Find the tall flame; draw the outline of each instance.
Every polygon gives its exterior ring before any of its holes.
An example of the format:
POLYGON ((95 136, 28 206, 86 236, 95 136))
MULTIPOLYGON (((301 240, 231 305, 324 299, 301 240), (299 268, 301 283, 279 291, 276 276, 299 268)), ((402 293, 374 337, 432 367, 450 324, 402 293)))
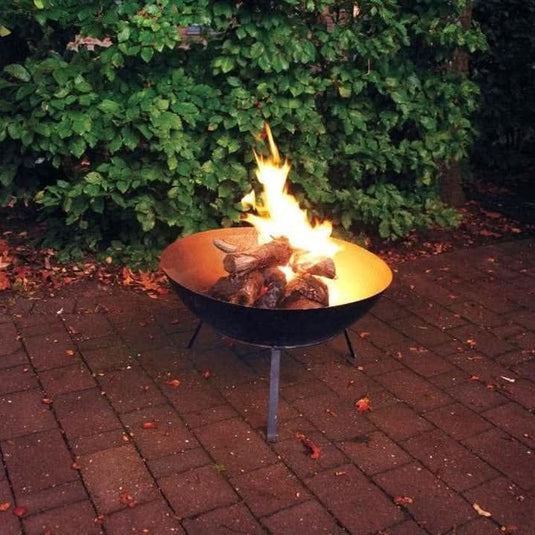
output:
POLYGON ((327 221, 310 224, 306 210, 301 208, 295 197, 287 193, 286 180, 291 167, 286 159, 282 163, 278 149, 274 141, 269 125, 265 125, 270 152, 270 156, 266 158, 254 152, 257 165, 256 175, 263 188, 261 204, 257 203, 253 190, 242 199, 242 204, 255 210, 257 214, 247 213, 243 219, 255 226, 259 233, 259 242, 264 243, 268 242, 275 237, 286 236, 294 248, 309 251, 312 255, 333 256, 339 248, 337 244, 329 238, 333 229, 331 222, 327 221))

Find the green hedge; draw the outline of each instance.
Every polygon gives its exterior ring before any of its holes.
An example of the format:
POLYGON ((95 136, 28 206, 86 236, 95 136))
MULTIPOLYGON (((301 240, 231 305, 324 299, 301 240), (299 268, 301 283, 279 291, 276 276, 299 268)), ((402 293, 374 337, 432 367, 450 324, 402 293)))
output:
POLYGON ((239 200, 254 178, 253 146, 259 149, 258 135, 268 120, 281 150, 291 161, 293 191, 312 212, 333 219, 335 224, 346 229, 376 227, 383 237, 401 236, 415 226, 453 223, 457 214, 437 200, 439 164, 465 157, 473 132, 469 118, 477 102, 477 86, 447 67, 457 46, 473 51, 484 46, 484 38, 476 29, 464 30, 457 21, 464 7, 463 0, 364 0, 359 3, 309 0, 252 1, 165 0, 137 1, 17 0, 0 10, 0 26, 16 60, 4 66, 0 79, 0 204, 26 200, 37 202, 50 225, 49 243, 68 243, 71 252, 106 247, 142 252, 156 251, 178 235, 240 221, 239 200), (201 36, 184 35, 191 24, 202 28, 201 36))

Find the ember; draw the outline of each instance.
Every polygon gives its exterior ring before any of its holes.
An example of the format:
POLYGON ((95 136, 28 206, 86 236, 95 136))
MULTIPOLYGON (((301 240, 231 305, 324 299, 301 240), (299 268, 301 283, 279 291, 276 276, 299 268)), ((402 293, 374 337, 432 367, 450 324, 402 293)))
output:
POLYGON ((329 222, 310 224, 305 210, 301 209, 296 199, 287 193, 286 180, 290 167, 286 159, 282 164, 268 124, 266 130, 271 156, 266 159, 254 152, 258 166, 257 176, 264 189, 261 198, 261 202, 257 203, 254 190, 242 199, 242 205, 252 207, 256 214, 247 213, 244 219, 258 229, 258 245, 241 251, 236 244, 226 242, 218 238, 214 240, 214 246, 226 253, 222 263, 228 275, 219 279, 207 293, 212 297, 235 304, 265 308, 309 309, 329 306, 329 281, 336 278, 336 266, 332 257, 339 248, 330 238, 332 226, 329 222))

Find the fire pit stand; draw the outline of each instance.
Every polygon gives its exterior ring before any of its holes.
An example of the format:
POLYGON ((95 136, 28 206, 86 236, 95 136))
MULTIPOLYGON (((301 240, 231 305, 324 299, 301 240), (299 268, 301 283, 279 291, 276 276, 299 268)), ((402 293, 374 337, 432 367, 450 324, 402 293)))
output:
MULTIPOLYGON (((278 437, 277 427, 278 423, 279 390, 280 380, 280 363, 281 351, 285 349, 291 349, 311 346, 317 344, 303 344, 291 346, 267 346, 256 344, 249 344, 258 347, 267 347, 271 350, 270 363, 269 394, 268 404, 267 427, 266 435, 269 442, 275 442, 278 437)), ((346 328, 343 332, 348 349, 349 354, 347 358, 348 362, 354 364, 357 358, 348 333, 346 328)), ((191 349, 204 323, 201 319, 186 346, 187 349, 191 349)))

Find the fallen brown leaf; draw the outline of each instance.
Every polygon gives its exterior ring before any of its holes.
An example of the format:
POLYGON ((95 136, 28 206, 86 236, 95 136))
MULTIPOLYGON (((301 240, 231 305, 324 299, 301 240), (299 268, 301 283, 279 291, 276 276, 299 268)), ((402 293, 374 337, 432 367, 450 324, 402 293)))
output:
POLYGON ((370 411, 371 409, 370 402, 370 398, 367 396, 364 397, 356 401, 355 405, 358 412, 363 412, 370 411))
POLYGON ((4 502, 0 502, 0 512, 4 512, 8 510, 11 506, 11 502, 7 502, 8 501, 4 502))
POLYGON ((301 433, 296 433, 296 437, 305 447, 309 453, 309 457, 314 460, 319 460, 321 453, 321 448, 316 445, 313 441, 301 433))
POLYGON ((155 422, 144 422, 141 427, 143 428, 141 429, 152 429, 156 428, 156 426, 155 422))
POLYGON ((408 505, 414 503, 414 499, 408 496, 395 496, 393 500, 396 505, 408 505))
POLYGON ((131 508, 136 507, 137 503, 133 497, 133 496, 128 493, 128 491, 122 491, 119 498, 121 504, 125 505, 131 508))
POLYGON ((134 281, 133 274, 128 268, 124 267, 122 270, 122 284, 126 286, 127 286, 131 285, 134 281))
POLYGON ((501 214, 496 212, 492 212, 485 210, 482 209, 481 212, 486 216, 493 219, 497 219, 501 217, 501 214))
POLYGON ((3 271, 0 271, 0 291, 8 289, 11 287, 11 284, 7 274, 3 271))
POLYGON ((479 231, 479 235, 486 237, 495 237, 497 238, 503 236, 499 233, 498 233, 485 229, 483 229, 479 231))
POLYGON ((167 381, 164 383, 174 388, 177 388, 181 385, 180 380, 176 379, 172 379, 172 380, 167 381))

